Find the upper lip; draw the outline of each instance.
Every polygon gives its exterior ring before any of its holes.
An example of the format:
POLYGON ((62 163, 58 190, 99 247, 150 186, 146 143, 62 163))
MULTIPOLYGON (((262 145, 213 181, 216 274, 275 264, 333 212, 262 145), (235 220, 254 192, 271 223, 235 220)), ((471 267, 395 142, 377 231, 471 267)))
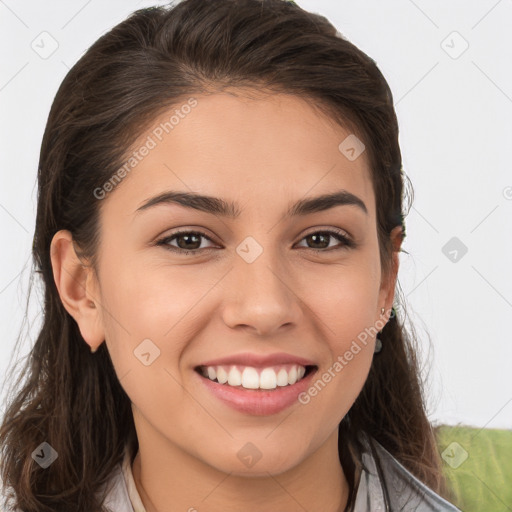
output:
POLYGON ((297 364, 303 366, 316 366, 314 362, 305 358, 282 352, 278 353, 268 354, 265 355, 246 353, 235 354, 201 363, 199 366, 237 365, 256 367, 268 367, 283 364, 297 364))

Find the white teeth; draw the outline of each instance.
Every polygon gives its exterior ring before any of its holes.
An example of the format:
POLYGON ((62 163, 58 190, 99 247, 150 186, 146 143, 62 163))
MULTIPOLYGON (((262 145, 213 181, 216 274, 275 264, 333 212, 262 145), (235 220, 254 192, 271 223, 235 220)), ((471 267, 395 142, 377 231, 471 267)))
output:
POLYGON ((223 384, 227 382, 228 381, 228 377, 227 373, 224 369, 223 367, 219 366, 216 371, 217 375, 217 379, 219 383, 223 384))
POLYGON ((284 386, 288 385, 288 375, 287 371, 283 368, 278 372, 277 377, 277 386, 284 386))
POLYGON ((232 386, 239 386, 243 383, 242 382, 241 374, 235 366, 233 366, 229 372, 228 377, 228 384, 232 386))
POLYGON ((275 389, 277 385, 277 378, 275 370, 272 368, 266 368, 261 371, 260 377, 260 388, 265 389, 275 389))
POLYGON ((235 364, 229 367, 220 366, 212 367, 201 367, 201 371, 203 375, 213 381, 217 380, 219 383, 237 387, 241 386, 247 389, 261 389, 270 390, 289 385, 293 385, 304 377, 306 371, 305 367, 298 365, 286 365, 286 367, 280 367, 278 371, 273 367, 264 368, 259 372, 255 367, 244 367, 242 373, 235 364))
POLYGON ((297 381, 297 370, 296 366, 293 366, 288 374, 288 382, 291 386, 292 385, 297 381))
POLYGON ((242 377, 242 387, 249 389, 259 389, 259 377, 258 373, 256 369, 251 367, 246 367, 243 372, 242 377))

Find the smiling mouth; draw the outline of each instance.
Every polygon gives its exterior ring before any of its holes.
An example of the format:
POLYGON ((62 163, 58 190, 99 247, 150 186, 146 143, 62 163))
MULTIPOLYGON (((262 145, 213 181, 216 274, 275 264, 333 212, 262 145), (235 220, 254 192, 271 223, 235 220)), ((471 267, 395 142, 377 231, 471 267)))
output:
POLYGON ((248 366, 232 365, 220 365, 212 367, 198 366, 193 369, 202 377, 214 383, 246 391, 255 391, 260 392, 273 391, 292 386, 318 370, 318 366, 314 365, 278 365, 274 367, 256 368, 248 366))

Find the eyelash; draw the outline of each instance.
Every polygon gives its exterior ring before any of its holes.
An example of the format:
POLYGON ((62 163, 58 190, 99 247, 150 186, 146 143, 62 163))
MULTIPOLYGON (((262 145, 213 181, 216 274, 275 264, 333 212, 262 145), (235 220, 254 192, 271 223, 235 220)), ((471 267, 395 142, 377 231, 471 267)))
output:
MULTIPOLYGON (((213 248, 198 249, 192 250, 188 250, 175 247, 169 245, 168 242, 180 236, 180 235, 189 234, 199 235, 205 238, 211 242, 215 243, 211 238, 201 231, 190 231, 183 230, 174 233, 157 241, 156 246, 162 246, 166 249, 185 256, 196 255, 201 252, 212 250, 213 248)), ((356 247, 356 244, 341 231, 329 230, 319 230, 307 234, 301 241, 310 236, 320 234, 329 235, 341 242, 342 242, 342 245, 334 248, 324 249, 304 248, 317 253, 322 253, 345 249, 351 249, 356 247)))

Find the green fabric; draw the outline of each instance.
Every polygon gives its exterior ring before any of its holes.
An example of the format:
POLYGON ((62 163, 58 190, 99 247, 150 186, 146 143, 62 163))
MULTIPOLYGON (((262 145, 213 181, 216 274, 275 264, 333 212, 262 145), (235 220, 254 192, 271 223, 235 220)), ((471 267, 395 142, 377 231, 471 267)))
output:
POLYGON ((447 490, 447 497, 452 503, 465 512, 512 512, 512 430, 481 429, 462 426, 442 426, 436 429, 439 451, 443 460, 444 474, 446 478, 447 490))

